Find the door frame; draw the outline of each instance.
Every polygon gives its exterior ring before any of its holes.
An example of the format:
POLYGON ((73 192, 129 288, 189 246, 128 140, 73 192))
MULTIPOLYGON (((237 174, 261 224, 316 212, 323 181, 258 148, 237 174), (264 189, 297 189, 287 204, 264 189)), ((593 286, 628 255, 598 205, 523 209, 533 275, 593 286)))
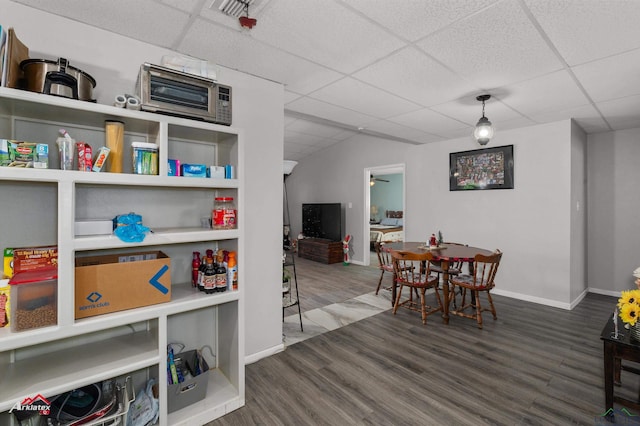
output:
POLYGON ((364 190, 364 200, 363 235, 365 236, 363 244, 363 262, 364 266, 370 266, 370 257, 368 254, 370 251, 370 238, 366 237, 370 235, 370 225, 369 220, 371 203, 370 196, 370 180, 372 176, 378 176, 388 174, 402 174, 402 192, 403 228, 402 236, 404 240, 404 229, 406 229, 406 175, 404 163, 369 167, 364 169, 364 180, 363 184, 364 190))

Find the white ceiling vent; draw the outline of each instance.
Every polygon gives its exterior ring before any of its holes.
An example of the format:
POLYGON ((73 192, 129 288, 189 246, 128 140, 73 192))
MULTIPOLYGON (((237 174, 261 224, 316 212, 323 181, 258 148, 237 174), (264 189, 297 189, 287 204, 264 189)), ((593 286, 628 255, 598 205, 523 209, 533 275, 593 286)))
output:
POLYGON ((254 9, 255 11, 254 7, 258 6, 261 2, 261 0, 213 0, 209 8, 212 9, 217 9, 224 14, 238 18, 244 14, 245 8, 248 3, 250 14, 254 9))

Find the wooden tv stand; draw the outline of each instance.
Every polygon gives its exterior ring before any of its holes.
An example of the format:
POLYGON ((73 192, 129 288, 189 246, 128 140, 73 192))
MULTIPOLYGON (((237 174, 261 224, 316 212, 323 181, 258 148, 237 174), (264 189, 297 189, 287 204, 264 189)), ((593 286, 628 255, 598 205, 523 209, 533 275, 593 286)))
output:
POLYGON ((298 240, 298 256, 307 259, 328 264, 338 263, 343 261, 343 246, 342 242, 336 242, 324 239, 310 238, 306 238, 298 240))

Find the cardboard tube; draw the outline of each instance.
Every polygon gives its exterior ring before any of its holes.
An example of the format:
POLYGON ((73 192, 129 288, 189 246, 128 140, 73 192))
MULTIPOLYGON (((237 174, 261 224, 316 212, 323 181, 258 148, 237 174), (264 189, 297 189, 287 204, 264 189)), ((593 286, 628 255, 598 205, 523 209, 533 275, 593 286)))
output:
POLYGON ((114 173, 122 173, 124 145, 124 122, 107 120, 105 123, 105 146, 110 149, 109 153, 107 170, 114 173))

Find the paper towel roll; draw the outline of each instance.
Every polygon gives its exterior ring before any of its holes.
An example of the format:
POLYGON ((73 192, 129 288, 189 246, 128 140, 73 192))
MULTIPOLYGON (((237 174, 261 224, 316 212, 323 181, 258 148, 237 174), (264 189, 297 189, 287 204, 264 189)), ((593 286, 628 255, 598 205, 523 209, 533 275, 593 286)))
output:
POLYGON ((127 99, 127 108, 130 109, 136 110, 140 110, 140 103, 138 99, 134 97, 130 97, 128 98, 127 99))
POLYGON ((114 106, 118 107, 123 108, 126 106, 127 100, 125 96, 121 95, 117 95, 115 98, 114 106))

